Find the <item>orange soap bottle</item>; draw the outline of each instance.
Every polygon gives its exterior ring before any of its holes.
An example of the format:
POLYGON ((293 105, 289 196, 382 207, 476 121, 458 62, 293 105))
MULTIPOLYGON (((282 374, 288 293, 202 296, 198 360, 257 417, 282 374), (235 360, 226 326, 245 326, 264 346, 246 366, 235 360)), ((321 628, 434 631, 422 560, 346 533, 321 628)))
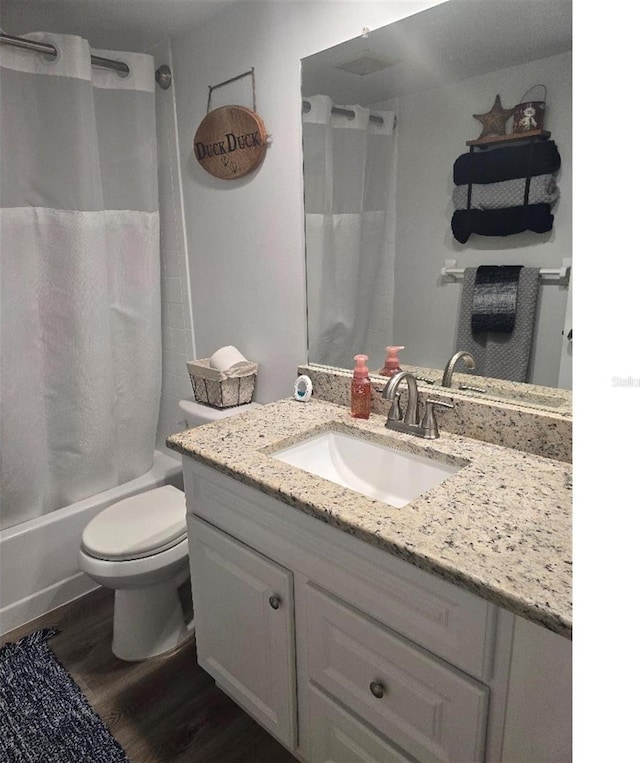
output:
POLYGON ((371 382, 369 376, 369 370, 365 364, 369 357, 361 354, 353 357, 356 363, 351 384, 351 416, 355 418, 368 419, 370 415, 371 407, 371 382))

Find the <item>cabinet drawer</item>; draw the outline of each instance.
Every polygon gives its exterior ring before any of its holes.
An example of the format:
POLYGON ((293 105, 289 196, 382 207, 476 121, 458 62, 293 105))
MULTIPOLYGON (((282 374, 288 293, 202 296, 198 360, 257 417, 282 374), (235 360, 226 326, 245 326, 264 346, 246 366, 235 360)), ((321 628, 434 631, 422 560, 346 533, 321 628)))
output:
POLYGON ((419 761, 462 761, 469 763, 483 760, 488 694, 488 689, 424 650, 310 583, 306 586, 305 599, 309 678, 335 697, 419 761))
POLYGON ((330 699, 314 686, 308 686, 309 706, 313 722, 311 727, 309 763, 415 763, 414 759, 406 757, 378 735, 330 699))

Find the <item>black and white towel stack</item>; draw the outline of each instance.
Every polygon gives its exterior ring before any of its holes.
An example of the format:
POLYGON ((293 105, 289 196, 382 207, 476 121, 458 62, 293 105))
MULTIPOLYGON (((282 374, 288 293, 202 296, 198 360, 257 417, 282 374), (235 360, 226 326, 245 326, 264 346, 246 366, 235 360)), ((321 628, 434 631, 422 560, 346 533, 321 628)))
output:
POLYGON ((556 144, 552 141, 545 141, 486 150, 461 155, 454 164, 454 212, 451 224, 454 237, 461 243, 466 243, 473 233, 486 236, 505 236, 529 230, 540 233, 551 230, 554 217, 551 213, 551 208, 559 196, 554 176, 559 169, 561 161, 556 144))

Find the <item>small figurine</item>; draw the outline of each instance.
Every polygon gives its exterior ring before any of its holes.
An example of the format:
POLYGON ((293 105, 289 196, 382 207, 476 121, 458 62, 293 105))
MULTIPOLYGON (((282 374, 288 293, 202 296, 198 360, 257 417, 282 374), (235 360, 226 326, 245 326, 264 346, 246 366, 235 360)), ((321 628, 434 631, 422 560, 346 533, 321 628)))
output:
POLYGON ((523 116, 519 119, 518 123, 518 127, 523 131, 527 131, 535 129, 539 126, 535 118, 535 109, 532 105, 527 105, 523 110, 523 116))

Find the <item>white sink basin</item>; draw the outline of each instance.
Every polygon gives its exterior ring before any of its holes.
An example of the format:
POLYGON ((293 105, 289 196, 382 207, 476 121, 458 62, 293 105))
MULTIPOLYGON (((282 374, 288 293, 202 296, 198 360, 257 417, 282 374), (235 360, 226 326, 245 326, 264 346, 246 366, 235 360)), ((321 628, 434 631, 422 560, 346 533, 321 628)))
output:
POLYGON ((336 431, 326 431, 273 453, 272 457, 370 497, 399 508, 412 501, 420 495, 442 483, 446 478, 456 473, 462 467, 448 464, 423 456, 416 455, 377 444, 336 431))

